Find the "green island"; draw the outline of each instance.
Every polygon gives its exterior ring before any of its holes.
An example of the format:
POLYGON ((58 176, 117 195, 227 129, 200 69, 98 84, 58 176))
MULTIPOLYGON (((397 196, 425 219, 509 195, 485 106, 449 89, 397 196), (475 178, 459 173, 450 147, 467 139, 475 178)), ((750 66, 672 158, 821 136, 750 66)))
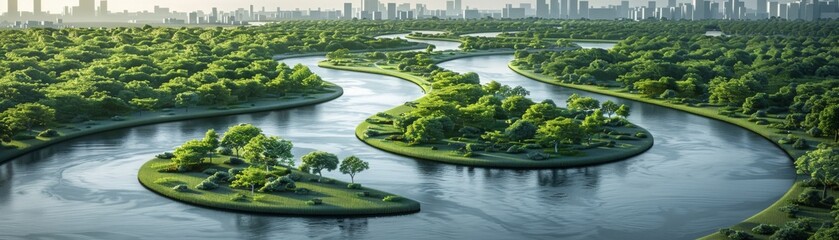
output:
POLYGON ((221 138, 213 129, 208 131, 203 139, 190 140, 173 151, 161 154, 144 164, 139 170, 138 179, 143 186, 163 196, 182 202, 215 209, 283 215, 329 216, 391 215, 418 212, 421 206, 418 202, 388 193, 364 187, 354 181, 356 175, 370 168, 369 163, 352 155, 339 162, 337 155, 320 151, 314 151, 303 156, 300 168, 294 168, 295 161, 291 151, 293 144, 289 141, 273 136, 265 136, 258 127, 248 124, 231 126, 221 138), (350 183, 322 177, 322 172, 337 170, 351 177, 350 183))
MULTIPOLYGON (((836 190, 837 160, 836 142, 839 138, 839 81, 833 79, 839 72, 834 59, 837 35, 823 32, 806 32, 815 27, 799 22, 778 22, 770 29, 763 26, 748 28, 749 24, 718 22, 710 29, 721 29, 727 33, 739 33, 733 36, 719 37, 680 33, 659 34, 655 36, 631 35, 611 49, 582 49, 562 52, 550 51, 518 51, 509 67, 522 75, 541 82, 663 106, 730 123, 752 131, 768 139, 782 149, 794 160, 800 176, 797 181, 783 197, 763 211, 730 228, 723 229, 702 239, 807 239, 834 239, 825 236, 835 236, 839 229, 832 227, 836 214, 835 199, 839 194, 836 190), (766 36, 764 31, 785 30, 785 36, 766 36)), ((837 22, 821 22, 815 28, 836 26, 837 22)), ((601 23, 605 29, 613 29, 620 23, 601 23)), ((516 33, 517 36, 533 36, 533 33, 516 33)), ((560 30, 548 30, 545 37, 560 30)), ((645 27, 639 26, 637 30, 643 32, 645 27)), ((762 25, 767 23, 754 23, 750 25, 762 25)), ((624 29, 633 27, 625 24, 624 29)))
MULTIPOLYGON (((356 128, 356 136, 369 145, 394 153, 423 159, 470 166, 516 168, 551 168, 593 165, 621 160, 640 154, 652 147, 654 139, 649 132, 628 122, 629 108, 609 101, 602 104, 593 98, 574 95, 567 99, 568 108, 559 108, 552 100, 536 103, 528 98, 529 93, 525 88, 505 86, 493 81, 482 86, 478 75, 473 73, 459 74, 437 67, 437 63, 463 57, 503 54, 511 54, 512 41, 489 46, 485 43, 494 41, 481 37, 485 50, 453 51, 435 52, 431 45, 425 51, 353 53, 344 48, 327 54, 328 60, 320 63, 321 67, 388 75, 411 81, 424 89, 428 94, 420 99, 372 116, 356 128)), ((535 48, 572 49, 563 41, 549 43, 540 41, 529 45, 535 48)))

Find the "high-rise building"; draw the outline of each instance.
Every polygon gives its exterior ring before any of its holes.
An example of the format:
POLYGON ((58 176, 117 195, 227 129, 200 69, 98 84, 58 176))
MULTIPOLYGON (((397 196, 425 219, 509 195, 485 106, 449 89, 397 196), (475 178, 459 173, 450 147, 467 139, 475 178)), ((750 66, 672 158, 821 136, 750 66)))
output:
POLYGON ((446 4, 446 9, 447 15, 452 15, 452 14, 455 10, 455 2, 453 1, 447 1, 446 4))
POLYGON ((821 5, 819 0, 813 0, 812 15, 813 16, 812 19, 815 20, 821 19, 821 10, 827 6, 825 6, 821 5))
POLYGON ((779 8, 778 13, 780 18, 788 19, 788 4, 782 4, 778 6, 780 7, 779 8))
POLYGON ((8 0, 7 16, 14 17, 19 17, 20 15, 18 8, 18 0, 8 0))
POLYGON ((675 0, 668 0, 668 6, 666 7, 671 8, 677 7, 677 1, 675 0))
POLYGON ((630 8, 629 1, 621 1, 620 9, 618 13, 618 17, 620 17, 626 19, 630 18, 629 10, 630 8))
MULTIPOLYGON (((692 16, 687 16, 685 17, 694 20, 700 20, 705 19, 707 18, 707 14, 705 10, 705 1, 703 0, 692 0, 692 4, 694 7, 692 16)), ((691 13, 686 13, 689 14, 691 13)))
POLYGON ((588 19, 589 17, 589 2, 587 1, 579 1, 579 12, 578 17, 581 18, 588 19))
POLYGON ((570 0, 560 0, 561 12, 561 17, 559 17, 565 19, 569 18, 569 10, 568 5, 569 7, 568 1, 570 0))
POLYGON ((579 9, 578 6, 578 0, 570 0, 568 5, 569 11, 569 18, 574 19, 580 18, 578 16, 579 9))
POLYGON ((352 11, 352 3, 347 2, 349 3, 344 3, 343 18, 346 19, 352 19, 353 16, 352 11))
POLYGON ((539 18, 548 18, 549 16, 549 9, 547 3, 546 5, 546 0, 537 0, 536 3, 536 17, 539 18))
POLYGON ((396 3, 387 3, 387 19, 394 20, 394 19, 398 19, 396 5, 396 3))
POLYGON ((41 14, 42 12, 42 4, 41 0, 33 0, 33 14, 36 15, 36 16, 41 14))
POLYGON ((74 8, 73 15, 76 17, 94 17, 96 12, 95 4, 95 0, 79 0, 79 5, 75 10, 74 8))
POLYGON ((368 12, 372 15, 374 12, 379 11, 379 1, 377 0, 363 0, 363 7, 362 5, 363 10, 368 12))
POLYGON ((458 13, 459 14, 463 12, 462 4, 462 0, 454 0, 454 11, 458 13))
POLYGON ((648 1, 648 5, 645 12, 644 19, 645 19, 656 16, 655 15, 656 7, 656 1, 648 1))
POLYGON ((761 17, 762 15, 763 14, 768 13, 767 4, 767 0, 757 0, 757 5, 756 9, 758 17, 761 17))
POLYGON ((550 18, 560 18, 560 7, 559 0, 551 0, 550 5, 550 18))
POLYGON ((768 8, 769 17, 779 17, 779 4, 780 3, 772 1, 774 2, 769 2, 769 10, 768 8))
MULTIPOLYGON (((109 14, 108 5, 108 4, 106 0, 101 0, 100 3, 99 9, 98 16, 105 16, 109 14)), ((39 1, 41 0, 37 0, 35 1, 39 1)))
POLYGON ((248 17, 249 15, 249 20, 251 20, 255 19, 254 6, 255 5, 250 5, 249 8, 248 17))

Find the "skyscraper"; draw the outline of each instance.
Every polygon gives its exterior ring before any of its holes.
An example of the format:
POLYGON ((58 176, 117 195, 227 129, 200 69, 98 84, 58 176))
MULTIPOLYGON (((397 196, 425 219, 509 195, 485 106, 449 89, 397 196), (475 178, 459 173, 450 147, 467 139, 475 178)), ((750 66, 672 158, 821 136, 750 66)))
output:
POLYGON ((42 12, 42 7, 41 0, 33 0, 33 14, 36 15, 40 15, 42 12))
POLYGON ((619 17, 627 19, 630 17, 629 12, 629 1, 621 1, 620 9, 618 15, 619 17))
MULTIPOLYGON (((101 0, 99 9, 98 16, 104 16, 108 15, 109 11, 108 8, 108 4, 106 0, 101 0)), ((41 0, 37 0, 35 1, 39 1, 41 0)))
POLYGON ((396 3, 388 3, 387 6, 387 19, 394 20, 394 19, 398 19, 397 11, 396 7, 396 3))
POLYGON ((677 1, 675 0, 668 0, 668 6, 666 7, 670 8, 677 7, 677 1))
POLYGON ((569 11, 569 16, 571 19, 575 19, 579 18, 578 13, 579 10, 578 5, 578 0, 570 0, 568 5, 569 11))
POLYGON ((703 0, 692 0, 692 4, 694 7, 693 12, 693 16, 687 16, 685 17, 694 20, 698 20, 705 19, 707 18, 707 14, 705 11, 705 1, 703 0))
POLYGON ((352 19, 353 16, 352 11, 352 3, 351 3, 347 2, 349 3, 344 3, 344 10, 343 15, 344 19, 352 19))
POLYGON ((455 10, 455 2, 453 1, 447 1, 446 4, 446 9, 447 15, 452 15, 452 14, 455 10))
POLYGON ((537 0, 536 3, 536 10, 537 14, 536 17, 541 18, 548 18, 549 16, 549 11, 547 3, 546 5, 546 0, 537 0))
POLYGON ((762 17, 763 15, 768 13, 767 4, 767 0, 757 0, 757 7, 756 9, 758 17, 762 17))
POLYGON ((579 12, 578 17, 588 19, 589 17, 589 2, 587 1, 579 1, 579 12))
POLYGON ((768 8, 769 17, 779 17, 779 10, 778 12, 779 6, 779 4, 780 3, 772 1, 774 2, 769 2, 769 10, 768 8))
POLYGON ((84 17, 88 18, 90 17, 94 17, 96 12, 95 5, 95 0, 79 0, 79 6, 75 9, 74 10, 73 15, 76 17, 84 17))
POLYGON ((550 5, 550 18, 559 18, 560 16, 560 7, 559 0, 551 0, 550 5))
POLYGON ((569 18, 568 0, 560 0, 560 4, 561 8, 560 7, 561 14, 560 18, 564 18, 563 19, 569 18))
POLYGON ((19 17, 20 15, 18 8, 18 0, 8 0, 7 16, 14 17, 19 17))
POLYGON ((255 19, 254 6, 252 5, 250 5, 248 14, 249 16, 249 20, 251 20, 255 19))
POLYGON ((363 11, 366 11, 370 13, 368 14, 374 14, 372 13, 380 10, 378 8, 379 6, 378 0, 363 0, 363 11))
POLYGON ((454 15, 461 14, 463 12, 462 5, 462 0, 454 0, 454 11, 455 11, 458 13, 454 15))

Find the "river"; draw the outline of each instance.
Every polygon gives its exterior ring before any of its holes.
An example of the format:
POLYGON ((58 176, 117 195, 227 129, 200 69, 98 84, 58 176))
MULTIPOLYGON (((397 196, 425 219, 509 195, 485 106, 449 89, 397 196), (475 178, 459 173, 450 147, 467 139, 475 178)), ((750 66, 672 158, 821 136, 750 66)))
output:
MULTIPOLYGON (((780 197, 793 182, 794 169, 781 150, 759 136, 734 126, 669 109, 580 92, 584 95, 630 104, 633 108, 631 120, 655 135, 656 145, 648 152, 628 160, 594 167, 548 170, 512 170, 463 167, 402 157, 377 150, 358 141, 353 135, 355 126, 369 116, 422 96, 420 89, 411 83, 390 77, 325 69, 314 66, 323 57, 308 57, 284 60, 290 64, 303 63, 326 80, 344 87, 345 96, 330 102, 296 109, 150 125, 88 136, 43 149, 0 165, 0 239, 62 238, 131 239, 192 238, 297 239, 302 238, 335 239, 345 238, 376 239, 682 239, 695 238, 735 223, 763 209, 780 197), (137 169, 147 160, 192 138, 201 138, 208 127, 223 131, 228 126, 242 122, 253 123, 269 134, 281 136, 294 142, 294 154, 299 157, 315 148, 335 153, 342 158, 353 154, 370 162, 372 168, 355 178, 366 186, 402 195, 422 202, 422 211, 416 214, 385 217, 340 218, 267 216, 216 211, 175 202, 145 190, 136 180, 137 169)), ((506 69, 511 56, 490 56, 455 60, 440 65, 453 71, 477 71, 484 81, 494 79, 506 84, 526 86, 534 99, 555 98, 559 104, 574 91, 528 80, 506 69)), ((346 176, 332 172, 324 175, 349 180, 346 176)))

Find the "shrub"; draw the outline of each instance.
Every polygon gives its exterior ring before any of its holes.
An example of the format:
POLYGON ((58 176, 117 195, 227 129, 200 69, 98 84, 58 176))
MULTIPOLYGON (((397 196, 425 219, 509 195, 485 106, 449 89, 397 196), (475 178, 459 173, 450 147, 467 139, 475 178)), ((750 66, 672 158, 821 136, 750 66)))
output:
POLYGON ((125 121, 126 119, 125 117, 119 116, 114 116, 109 119, 112 121, 125 121))
POLYGON ((612 137, 616 140, 636 140, 635 138, 628 136, 620 135, 619 135, 612 137))
POLYGON ((821 225, 821 222, 815 218, 805 217, 806 218, 801 218, 793 221, 787 222, 784 227, 788 227, 800 229, 806 231, 811 231, 815 229, 817 227, 821 225))
POLYGON ((463 154, 463 158, 464 157, 470 158, 475 156, 477 154, 474 154, 474 153, 470 151, 471 152, 465 152, 467 153, 463 154))
POLYGON ((239 158, 235 157, 232 157, 230 158, 224 162, 225 164, 234 165, 239 165, 245 163, 245 161, 239 158))
POLYGON ((402 200, 402 198, 398 196, 392 195, 388 195, 382 199, 382 201, 387 202, 398 202, 402 200))
POLYGON ((245 201, 247 200, 247 196, 245 194, 241 193, 237 193, 233 195, 230 200, 233 201, 245 201))
POLYGON ((524 145, 524 148, 531 149, 541 149, 542 147, 541 145, 537 144, 528 144, 524 145))
POLYGON ((229 182, 231 182, 230 176, 228 172, 220 171, 217 172, 207 178, 206 180, 211 181, 214 183, 229 182))
POLYGON ((646 138, 648 137, 646 133, 642 132, 639 132, 635 134, 635 137, 638 138, 646 138))
POLYGON ((796 215, 800 210, 800 209, 797 205, 791 204, 789 204, 779 208, 779 211, 787 213, 788 216, 792 218, 794 218, 796 215))
POLYGON ((757 226, 753 228, 752 227, 752 232, 759 234, 766 235, 770 235, 774 233, 778 230, 778 227, 774 225, 768 224, 761 224, 757 226))
POLYGON ((207 168, 209 169, 205 169, 202 173, 208 175, 213 175, 219 171, 218 169, 212 168, 207 168))
POLYGON ((434 146, 433 146, 429 149, 434 150, 438 150, 438 147, 434 146))
POLYGON ((831 196, 827 196, 829 197, 825 198, 819 202, 824 206, 826 206, 831 207, 835 205, 836 201, 837 200, 833 197, 831 196))
POLYGON ((229 155, 227 156, 233 155, 233 150, 229 148, 222 147, 218 149, 218 152, 223 155, 229 155))
POLYGON ((820 202, 821 202, 820 192, 816 190, 812 189, 807 189, 807 190, 800 194, 798 197, 797 201, 798 203, 806 206, 817 207, 821 206, 820 202))
POLYGON ((166 185, 181 182, 177 180, 177 179, 169 177, 161 177, 163 178, 159 178, 154 181, 155 184, 166 185))
POLYGON ((60 134, 58 132, 58 131, 52 129, 48 129, 39 133, 38 136, 44 138, 51 138, 60 136, 60 134))
POLYGON ((732 235, 736 231, 729 228, 723 228, 719 230, 719 233, 724 236, 727 236, 725 237, 732 235))
POLYGON ((510 147, 505 151, 508 153, 513 154, 517 154, 524 153, 525 151, 522 147, 517 145, 514 145, 510 147))
POLYGON ((349 183, 351 184, 348 184, 347 188, 350 189, 360 189, 362 188, 361 184, 353 183, 349 183))
POLYGON ((156 158, 161 159, 171 159, 175 157, 173 153, 169 152, 164 152, 164 153, 156 155, 156 158))
POLYGON ((213 182, 208 180, 204 180, 195 187, 196 188, 202 190, 211 190, 215 189, 219 187, 219 185, 213 182))
POLYGON ((302 195, 306 195, 310 193, 310 190, 309 190, 305 188, 297 188, 295 191, 296 194, 302 195))
POLYGON ((25 134, 20 134, 12 137, 13 140, 23 141, 24 140, 31 140, 36 138, 36 137, 31 135, 25 134))
POLYGON ((183 192, 188 190, 188 187, 186 185, 180 184, 172 188, 174 190, 179 192, 183 192))
POLYGON ((804 240, 808 239, 809 235, 803 230, 798 228, 785 226, 776 231, 770 238, 772 240, 804 240))
POLYGON ((616 146, 616 142, 614 141, 609 141, 606 146, 607 147, 614 147, 616 146))
POLYGON ((762 110, 758 110, 758 111, 751 115, 751 117, 759 118, 763 118, 767 117, 767 112, 762 110))
POLYGON ((818 137, 822 135, 822 130, 817 127, 813 127, 807 131, 807 134, 814 137, 818 137))
POLYGON ((746 232, 742 231, 733 231, 735 232, 730 235, 727 236, 731 239, 738 240, 747 240, 754 239, 754 237, 750 234, 746 232))
POLYGON ((261 192, 272 192, 288 190, 292 190, 292 189, 296 188, 295 182, 290 178, 287 176, 282 176, 284 177, 277 178, 267 182, 263 187, 258 190, 261 192), (291 188, 289 188, 289 185, 291 185, 291 188))
POLYGON ((806 150, 810 148, 810 147, 806 140, 800 138, 793 143, 793 148, 801 150, 806 150))
POLYGON ((323 203, 322 199, 317 198, 313 198, 315 199, 312 199, 306 202, 307 205, 321 205, 323 203))
POLYGON ((365 191, 363 192, 359 192, 358 191, 357 196, 362 197, 369 197, 371 196, 370 192, 365 191))
POLYGON ((236 175, 240 174, 243 170, 244 169, 238 168, 232 168, 228 170, 228 175, 229 175, 231 179, 235 179, 236 175))
POLYGON ((538 160, 536 161, 546 160, 550 158, 550 155, 543 153, 536 152, 528 154, 528 158, 532 160, 538 160))

